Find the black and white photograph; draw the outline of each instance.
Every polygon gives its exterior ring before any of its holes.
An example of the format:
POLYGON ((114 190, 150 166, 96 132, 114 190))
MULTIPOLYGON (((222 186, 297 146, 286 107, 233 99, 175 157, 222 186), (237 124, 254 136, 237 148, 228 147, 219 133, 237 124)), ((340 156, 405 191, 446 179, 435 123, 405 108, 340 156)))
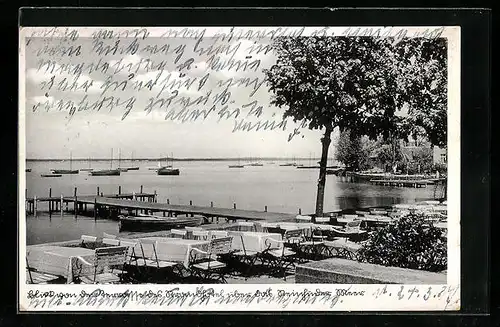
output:
MULTIPOLYGON (((195 287, 254 295, 259 288, 262 307, 265 299, 282 297, 305 284, 314 292, 324 285, 328 300, 289 304, 297 311, 338 305, 351 310, 374 310, 386 304, 410 310, 421 308, 458 310, 460 271, 460 89, 460 29, 456 27, 348 27, 28 27, 20 29, 20 174, 19 273, 21 293, 60 290, 78 293, 98 287, 101 291, 179 289, 195 287), (419 303, 396 304, 397 296, 412 297, 419 303), (360 305, 356 295, 371 296, 360 305), (426 285, 419 290, 408 285, 426 285)), ((230 311, 221 292, 210 308, 230 311)), ((27 296, 22 295, 25 307, 45 306, 27 296)))

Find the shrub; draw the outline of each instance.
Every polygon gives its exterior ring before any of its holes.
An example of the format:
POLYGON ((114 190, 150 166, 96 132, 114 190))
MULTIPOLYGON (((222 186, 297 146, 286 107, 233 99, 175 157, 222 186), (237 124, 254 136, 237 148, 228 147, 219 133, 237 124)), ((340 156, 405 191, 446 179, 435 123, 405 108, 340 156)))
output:
POLYGON ((415 215, 411 215, 402 218, 395 224, 387 226, 371 234, 369 239, 362 248, 359 253, 358 261, 382 265, 438 272, 446 269, 447 265, 447 243, 440 230, 427 222, 422 216, 415 215))

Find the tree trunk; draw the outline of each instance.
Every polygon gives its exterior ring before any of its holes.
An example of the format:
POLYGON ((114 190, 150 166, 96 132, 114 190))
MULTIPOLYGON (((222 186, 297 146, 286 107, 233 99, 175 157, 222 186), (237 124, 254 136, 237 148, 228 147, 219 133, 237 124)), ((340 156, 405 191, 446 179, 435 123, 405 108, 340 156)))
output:
MULTIPOLYGON (((326 173, 327 162, 328 156, 328 152, 331 141, 331 134, 334 128, 327 126, 323 138, 321 139, 322 147, 322 153, 320 163, 320 167, 318 185, 317 192, 316 209, 315 216, 319 217, 323 216, 324 197, 325 193, 326 173)), ((312 221, 315 222, 315 219, 312 221)))

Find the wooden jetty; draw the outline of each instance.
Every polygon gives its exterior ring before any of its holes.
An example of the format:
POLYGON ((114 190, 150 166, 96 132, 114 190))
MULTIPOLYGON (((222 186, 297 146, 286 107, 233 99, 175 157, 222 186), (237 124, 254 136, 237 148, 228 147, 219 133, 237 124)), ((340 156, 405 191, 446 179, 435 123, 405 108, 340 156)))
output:
POLYGON ((392 180, 388 179, 372 179, 369 183, 376 185, 390 186, 397 187, 411 187, 418 188, 425 187, 429 184, 429 180, 410 180, 396 179, 392 180))
POLYGON ((204 217, 205 222, 218 222, 220 218, 230 221, 242 220, 247 221, 265 220, 270 221, 286 221, 295 219, 295 214, 286 213, 268 212, 266 205, 263 211, 237 209, 235 203, 232 208, 220 208, 214 207, 212 202, 209 207, 193 205, 191 200, 189 205, 176 205, 170 204, 168 198, 166 203, 159 203, 157 200, 157 193, 143 193, 141 188, 141 192, 137 193, 121 193, 121 186, 117 194, 112 194, 78 195, 76 187, 73 196, 65 196, 55 197, 51 196, 51 188, 48 197, 40 197, 26 198, 26 208, 27 212, 36 214, 37 210, 38 204, 42 202, 48 203, 50 213, 54 211, 59 211, 62 213, 64 205, 66 211, 69 211, 68 207, 71 203, 75 217, 80 213, 89 212, 93 212, 95 220, 102 211, 107 212, 113 212, 117 215, 121 214, 122 210, 129 214, 147 214, 160 213, 166 217, 176 217, 179 215, 184 215, 194 217, 195 215, 204 217), (87 210, 90 205, 93 211, 87 210))

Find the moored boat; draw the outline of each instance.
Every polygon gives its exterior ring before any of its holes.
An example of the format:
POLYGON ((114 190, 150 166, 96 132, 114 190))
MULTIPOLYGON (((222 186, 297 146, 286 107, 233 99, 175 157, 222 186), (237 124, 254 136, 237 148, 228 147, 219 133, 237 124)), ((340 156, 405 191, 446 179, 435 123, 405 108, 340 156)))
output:
POLYGON ((33 170, 31 168, 27 168, 26 167, 25 172, 30 172, 33 170))
POLYGON ((121 173, 122 172, 118 169, 106 169, 104 170, 95 170, 90 172, 89 175, 94 176, 119 176, 121 173))
POLYGON ((62 177, 62 174, 57 174, 51 173, 53 174, 41 174, 41 177, 62 177))
POLYGON ((227 167, 232 168, 244 168, 244 165, 230 165, 227 167))
POLYGON ((55 169, 51 171, 53 172, 51 173, 56 174, 78 174, 79 172, 79 170, 65 169, 55 169))
POLYGON ((178 169, 162 167, 157 170, 157 175, 180 175, 180 170, 178 169))
POLYGON ((201 217, 170 217, 146 216, 129 216, 119 215, 119 227, 120 231, 147 231, 145 230, 154 231, 167 230, 179 228, 198 226, 202 224, 203 218, 201 217))

